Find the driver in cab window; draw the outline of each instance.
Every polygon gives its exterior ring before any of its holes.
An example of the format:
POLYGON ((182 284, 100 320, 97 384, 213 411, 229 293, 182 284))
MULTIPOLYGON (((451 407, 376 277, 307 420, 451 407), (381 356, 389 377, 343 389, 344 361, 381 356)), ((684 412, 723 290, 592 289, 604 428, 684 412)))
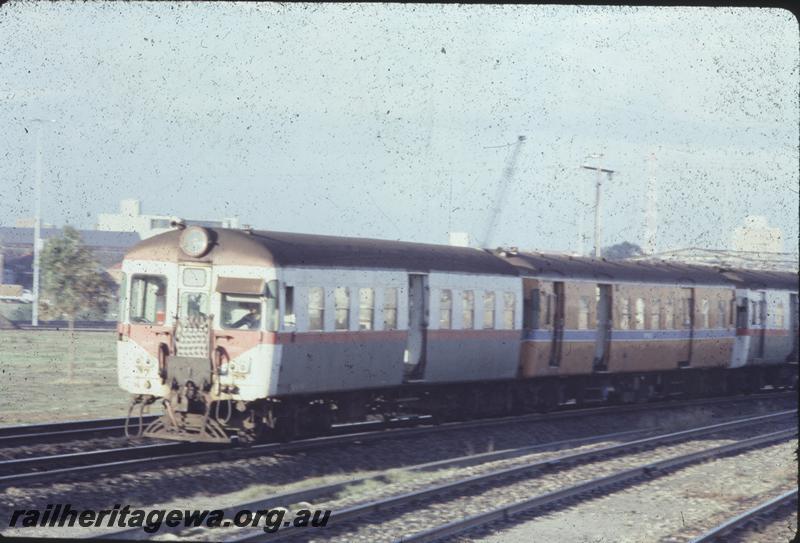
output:
POLYGON ((231 328, 240 328, 244 327, 250 329, 258 329, 260 325, 260 309, 259 305, 254 303, 252 304, 242 303, 239 307, 247 310, 247 313, 235 322, 230 325, 231 328))

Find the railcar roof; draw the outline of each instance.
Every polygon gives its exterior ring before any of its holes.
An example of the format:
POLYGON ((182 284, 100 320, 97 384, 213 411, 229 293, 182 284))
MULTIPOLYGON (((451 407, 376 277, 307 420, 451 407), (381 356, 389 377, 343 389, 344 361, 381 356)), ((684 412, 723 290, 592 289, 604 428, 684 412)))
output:
POLYGON ((521 275, 537 276, 541 275, 568 278, 592 279, 601 282, 627 281, 653 283, 680 283, 716 285, 727 284, 731 282, 713 268, 665 261, 615 261, 585 257, 527 252, 500 252, 510 263, 519 269, 521 275))
POLYGON ((738 269, 720 268, 721 273, 740 288, 757 289, 769 289, 790 290, 797 291, 800 284, 800 277, 796 273, 777 271, 754 270, 748 269, 738 269))
POLYGON ((517 270, 513 266, 485 251, 469 248, 398 241, 267 231, 253 231, 249 233, 242 230, 207 228, 215 240, 213 248, 204 257, 192 258, 182 253, 179 247, 180 230, 170 231, 147 239, 136 245, 125 257, 129 259, 146 260, 158 260, 268 266, 331 267, 369 269, 401 269, 413 272, 437 271, 505 275, 517 276, 517 270))
POLYGON ((497 251, 493 254, 486 251, 469 248, 387 240, 266 231, 248 231, 229 229, 207 228, 214 241, 212 249, 204 257, 194 258, 185 255, 179 248, 180 230, 173 230, 141 241, 126 254, 127 259, 187 262, 203 262, 232 265, 323 267, 374 269, 400 269, 419 272, 436 271, 506 275, 541 276, 595 280, 599 282, 630 281, 634 282, 700 284, 715 285, 730 284, 743 288, 772 288, 786 290, 798 290, 798 275, 794 273, 720 268, 664 261, 618 261, 533 252, 515 252, 497 251))

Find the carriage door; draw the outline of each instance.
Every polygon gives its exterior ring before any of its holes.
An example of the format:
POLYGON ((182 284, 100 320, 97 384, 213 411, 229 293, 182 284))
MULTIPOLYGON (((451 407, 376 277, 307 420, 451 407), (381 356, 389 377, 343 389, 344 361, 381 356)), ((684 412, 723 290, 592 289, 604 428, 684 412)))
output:
POLYGON ((748 323, 748 309, 749 305, 748 296, 748 291, 743 291, 737 290, 735 296, 735 326, 736 332, 733 359, 731 367, 741 367, 745 365, 748 359, 748 354, 750 347, 750 337, 747 333, 748 323))
POLYGON ((755 358, 764 359, 765 349, 766 313, 766 292, 759 292, 757 302, 753 301, 752 303, 756 304, 753 308, 752 323, 756 333, 755 358))
POLYGON ((404 363, 406 380, 422 379, 424 371, 428 322, 429 300, 428 276, 421 274, 409 274, 408 305, 409 314, 408 327, 408 337, 404 363))
POLYGON ((565 294, 563 282, 553 282, 554 291, 553 324, 553 331, 550 358, 550 366, 559 366, 561 361, 562 354, 563 338, 565 319, 565 294))
POLYGON ((695 318, 694 288, 681 288, 681 309, 682 313, 683 327, 687 335, 687 339, 685 345, 685 350, 680 356, 678 363, 679 367, 687 367, 691 365, 694 338, 695 318))
POLYGON ((178 317, 175 334, 177 356, 208 359, 210 355, 209 351, 211 330, 210 301, 210 268, 193 265, 180 268, 180 286, 178 294, 178 317))
POLYGON ((597 310, 596 313, 596 342, 593 366, 594 371, 606 371, 608 367, 608 362, 612 324, 612 292, 611 285, 605 284, 598 284, 596 291, 597 310))
POLYGON ((788 362, 798 361, 798 344, 800 340, 799 319, 798 296, 797 294, 790 294, 789 322, 790 324, 789 330, 793 337, 792 344, 792 351, 788 358, 788 362))

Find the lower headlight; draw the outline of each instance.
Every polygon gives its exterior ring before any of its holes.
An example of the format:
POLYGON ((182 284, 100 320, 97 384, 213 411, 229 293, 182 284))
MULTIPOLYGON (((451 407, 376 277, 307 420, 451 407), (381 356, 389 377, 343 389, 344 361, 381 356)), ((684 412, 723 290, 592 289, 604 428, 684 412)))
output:
POLYGON ((239 360, 230 364, 231 368, 231 371, 237 373, 242 374, 249 373, 250 369, 250 361, 246 359, 244 360, 239 360))

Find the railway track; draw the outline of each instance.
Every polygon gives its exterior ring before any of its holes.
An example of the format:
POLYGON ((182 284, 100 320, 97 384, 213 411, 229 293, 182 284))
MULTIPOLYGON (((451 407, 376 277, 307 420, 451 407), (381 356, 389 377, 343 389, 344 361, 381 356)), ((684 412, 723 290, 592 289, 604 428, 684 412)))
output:
MULTIPOLYGON (((483 453, 410 466, 402 469, 403 473, 421 473, 427 471, 467 466, 510 458, 521 455, 534 453, 560 447, 575 447, 587 445, 607 440, 629 438, 633 435, 644 434, 643 430, 628 431, 585 438, 555 441, 522 448, 483 453)), ((315 500, 335 494, 351 486, 374 482, 384 479, 384 475, 354 479, 267 497, 258 501, 237 504, 224 510, 226 518, 232 517, 236 511, 245 509, 254 510, 281 507, 286 505, 315 500)), ((112 532, 103 533, 100 537, 114 539, 143 539, 150 537, 138 528, 133 528, 112 532)), ((180 528, 166 528, 159 533, 180 533, 180 528)))
MULTIPOLYGON (((537 414, 430 425, 430 417, 402 418, 385 422, 358 423, 335 427, 332 435, 299 440, 287 443, 273 443, 245 446, 193 443, 159 443, 110 449, 31 457, 0 461, 0 488, 61 480, 67 478, 116 473, 140 469, 166 468, 180 465, 237 460, 274 454, 296 452, 336 446, 343 444, 409 437, 452 430, 474 429, 504 424, 550 422, 603 414, 645 412, 651 410, 713 405, 750 399, 754 396, 741 398, 713 398, 678 402, 609 406, 593 408, 564 410, 545 414, 537 414)), ((88 432, 102 430, 102 421, 84 421, 95 428, 73 428, 67 431, 57 427, 54 435, 67 435, 60 432, 88 432)), ((48 432, 34 432, 29 434, 39 439, 48 432)), ((60 425, 36 425, 45 429, 60 425)), ((773 394, 765 397, 776 397, 784 394, 773 394)), ((14 434, 8 437, 25 437, 14 434)), ((80 423, 64 423, 73 426, 80 423)))
MULTIPOLYGON (((0 488, 85 475, 107 474, 142 468, 152 469, 156 467, 164 468, 179 464, 233 460, 270 454, 295 452, 334 445, 345 442, 407 435, 420 428, 401 428, 397 430, 386 430, 380 433, 374 431, 346 431, 347 427, 339 427, 341 434, 286 443, 273 443, 244 447, 228 444, 174 442, 140 445, 111 449, 31 457, 0 461, 0 488)), ((363 430, 364 424, 359 423, 356 430, 363 430)), ((403 420, 398 422, 399 427, 409 422, 403 420)))
POLYGON ((743 513, 732 518, 694 539, 691 543, 703 543, 726 542, 737 532, 747 530, 750 525, 762 523, 778 512, 787 510, 796 512, 798 501, 798 489, 795 488, 763 503, 743 513))
MULTIPOLYGON (((124 437, 125 418, 107 418, 105 419, 94 419, 79 421, 74 421, 16 426, 0 427, 0 448, 75 440, 110 437, 124 437)), ((144 425, 157 418, 157 415, 148 415, 143 418, 144 425)), ((138 424, 138 417, 134 423, 138 424)))
MULTIPOLYGON (((42 331, 69 331, 69 324, 65 321, 58 321, 40 322, 36 327, 28 322, 12 321, 12 330, 29 331, 37 332, 42 331)), ((86 321, 82 322, 76 322, 71 332, 111 332, 115 331, 117 325, 116 321, 86 321)))
MULTIPOLYGON (((125 425, 125 417, 51 423, 0 427, 0 448, 27 446, 71 440, 77 440, 112 437, 124 437, 125 425)), ((583 414, 627 412, 633 409, 640 411, 657 409, 712 405, 722 402, 748 402, 754 399, 772 399, 791 398, 797 395, 793 392, 785 392, 766 391, 746 396, 732 396, 697 399, 681 401, 673 400, 631 405, 621 405, 581 408, 571 405, 562 406, 559 410, 548 413, 486 419, 470 421, 478 427, 496 422, 515 420, 521 421, 554 420, 562 416, 570 417, 574 414, 583 414)), ((337 426, 332 433, 345 433, 360 429, 365 431, 381 429, 383 423, 370 421, 337 426)), ((393 427, 408 425, 431 423, 431 417, 407 417, 393 420, 393 427)), ((159 415, 144 415, 143 420, 144 426, 156 419, 159 415)), ((138 418, 133 418, 130 423, 135 431, 138 427, 138 418)), ((439 426, 445 428, 452 424, 465 424, 463 423, 448 423, 439 426)))
MULTIPOLYGON (((458 492, 477 485, 487 484, 540 471, 553 472, 581 462, 592 462, 664 445, 732 430, 790 420, 798 414, 796 410, 748 418, 682 431, 643 437, 654 430, 635 430, 547 443, 513 449, 490 452, 410 466, 396 470, 399 477, 486 464, 503 460, 523 460, 521 465, 491 470, 482 474, 431 485, 421 489, 335 509, 331 516, 329 527, 334 530, 348 522, 384 511, 458 492), (601 444, 610 441, 617 441, 613 444, 530 462, 524 460, 526 456, 566 448, 572 449, 601 444)), ((386 483, 386 473, 374 476, 352 479, 265 497, 256 501, 236 504, 225 510, 226 518, 232 518, 236 511, 254 511, 289 506, 300 503, 315 503, 317 508, 326 508, 324 500, 352 488, 362 485, 386 483)), ((144 539, 150 536, 139 529, 128 529, 99 535, 104 538, 144 539)), ((226 541, 244 542, 265 539, 265 534, 260 530, 252 530, 247 534, 224 537, 226 541)), ((300 530, 289 528, 268 536, 269 540, 301 535, 300 530)), ((789 434, 773 432, 764 444, 789 434)), ((170 533, 179 534, 181 529, 167 529, 170 533)), ((328 535, 315 529, 314 536, 328 535)))
POLYGON ((533 511, 537 509, 563 506, 566 502, 573 503, 589 499, 599 494, 612 493, 618 489, 643 481, 662 476, 681 468, 708 460, 741 453, 754 448, 766 446, 796 437, 796 430, 790 429, 760 435, 735 442, 731 444, 708 448, 703 450, 673 457, 593 479, 555 491, 535 496, 529 499, 493 509, 485 513, 470 516, 403 537, 401 541, 418 543, 437 541, 460 534, 472 529, 485 526, 498 521, 503 522, 516 514, 533 511))

